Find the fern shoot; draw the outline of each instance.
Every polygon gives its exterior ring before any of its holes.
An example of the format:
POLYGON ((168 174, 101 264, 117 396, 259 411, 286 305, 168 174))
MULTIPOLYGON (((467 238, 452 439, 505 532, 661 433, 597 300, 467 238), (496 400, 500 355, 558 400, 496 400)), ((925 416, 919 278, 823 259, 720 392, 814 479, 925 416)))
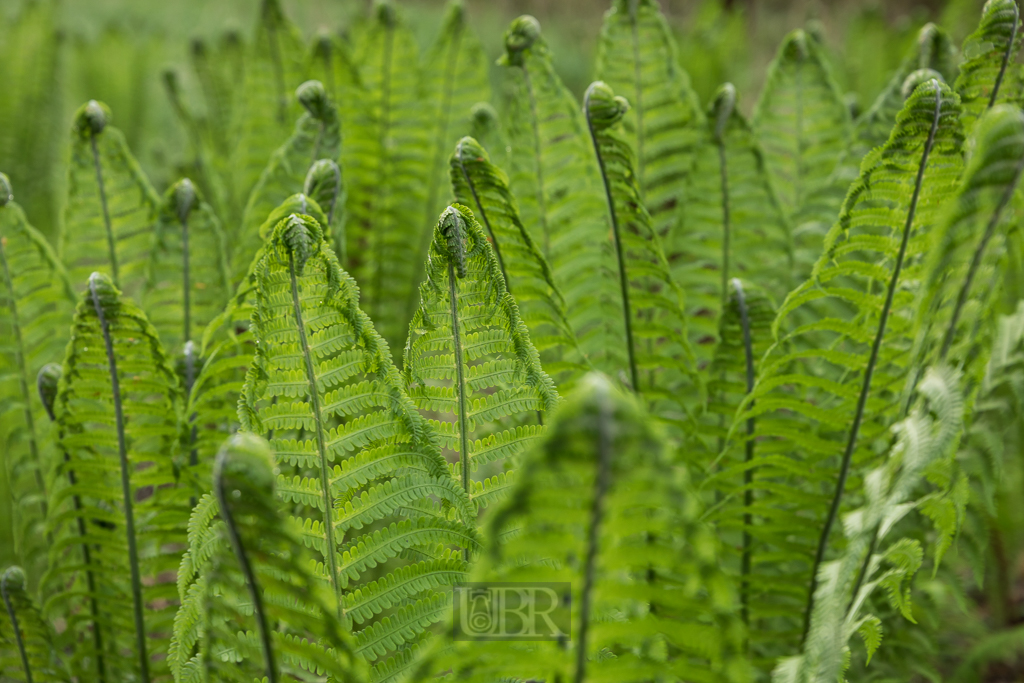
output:
POLYGON ((346 221, 345 210, 346 195, 340 166, 331 159, 319 159, 310 166, 303 187, 304 194, 321 206, 326 220, 325 228, 330 235, 340 262, 345 263, 347 250, 345 226, 346 221))
POLYGON ((0 577, 0 596, 5 611, 0 615, 0 669, 3 673, 3 680, 13 683, 69 683, 71 679, 55 647, 51 626, 43 618, 39 609, 30 596, 24 571, 17 566, 7 568, 0 577))
POLYGON ((420 410, 439 417, 432 422, 440 436, 442 445, 458 456, 458 470, 453 474, 476 506, 488 506, 505 495, 515 479, 511 470, 522 450, 543 435, 543 417, 557 405, 558 395, 553 382, 545 373, 514 298, 507 292, 499 264, 482 228, 469 209, 455 203, 440 215, 427 260, 426 280, 420 287, 420 305, 411 321, 405 356, 404 373, 410 397, 420 410), (487 472, 482 481, 474 481, 472 474, 482 468, 487 472), (505 471, 494 469, 499 462, 505 471))
POLYGON ((969 133, 983 112, 1000 102, 1017 103, 1020 87, 1018 74, 1013 65, 1021 48, 1020 22, 1018 4, 1012 0, 988 0, 984 5, 978 28, 965 39, 961 52, 964 58, 954 88, 961 98, 964 130, 969 133))

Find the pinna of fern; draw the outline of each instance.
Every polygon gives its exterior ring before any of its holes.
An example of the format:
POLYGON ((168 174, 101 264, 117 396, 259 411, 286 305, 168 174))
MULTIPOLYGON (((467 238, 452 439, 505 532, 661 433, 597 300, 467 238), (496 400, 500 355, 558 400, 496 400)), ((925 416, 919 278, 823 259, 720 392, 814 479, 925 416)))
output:
POLYGON ((604 188, 611 244, 601 245, 613 254, 616 285, 603 291, 605 357, 595 364, 621 376, 631 389, 645 398, 653 413, 685 430, 691 429, 693 416, 701 407, 703 386, 696 372, 694 355, 687 337, 684 294, 672 275, 659 238, 652 228, 649 216, 640 198, 631 150, 621 134, 619 123, 629 106, 623 97, 616 97, 607 85, 598 81, 589 86, 584 99, 584 112, 604 188))
POLYGON ((277 477, 270 445, 258 436, 239 432, 224 443, 217 456, 213 479, 213 494, 205 495, 193 511, 189 526, 189 546, 182 559, 178 577, 181 605, 175 618, 173 641, 169 655, 172 671, 178 683, 197 683, 210 680, 247 682, 264 678, 271 683, 289 680, 306 680, 314 672, 336 681, 367 680, 366 664, 355 655, 352 641, 331 606, 333 595, 312 573, 308 550, 301 544, 302 526, 281 514, 274 490, 277 477))
POLYGON ((14 683, 68 683, 71 678, 55 646, 51 627, 43 618, 39 609, 30 596, 24 571, 19 567, 14 566, 6 569, 0 577, 0 596, 4 610, 0 615, 0 669, 3 673, 3 681, 14 683))
POLYGON ((71 139, 71 158, 68 168, 67 193, 58 252, 76 286, 86 282, 92 272, 97 271, 108 275, 114 284, 132 296, 140 293, 150 252, 152 231, 160 202, 158 196, 129 150, 124 135, 110 124, 111 112, 105 104, 91 100, 80 108, 75 115, 71 139))
POLYGON ((511 496, 488 515, 488 544, 473 571, 474 582, 551 582, 561 605, 569 607, 568 622, 559 621, 564 638, 535 642, 468 640, 444 643, 425 658, 413 680, 426 681, 445 669, 458 681, 537 680, 581 681, 586 680, 644 681, 661 679, 739 682, 749 680, 750 671, 742 655, 744 630, 737 617, 735 588, 717 567, 717 542, 698 520, 701 505, 688 491, 686 470, 669 459, 666 438, 635 397, 618 390, 610 379, 595 373, 585 377, 557 413, 546 436, 527 453, 511 496))
POLYGON ((76 310, 54 408, 64 461, 58 464, 49 497, 48 525, 53 536, 49 567, 41 582, 46 618, 67 623, 57 644, 70 652, 69 664, 74 675, 88 679, 148 681, 168 673, 165 657, 173 614, 174 585, 165 579, 178 563, 177 549, 185 540, 188 492, 175 483, 175 466, 180 384, 164 353, 156 332, 139 308, 122 296, 109 277, 95 272, 76 310))
POLYGON ((558 395, 553 382, 544 371, 513 297, 507 292, 499 263, 480 224, 468 208, 454 203, 440 215, 426 263, 426 279, 420 288, 420 304, 410 324, 403 371, 410 397, 420 410, 440 418, 431 420, 444 446, 458 457, 457 471, 453 473, 476 506, 486 506, 503 497, 513 482, 512 468, 525 448, 544 434, 543 417, 557 405, 558 395), (483 469, 483 481, 474 481, 472 474, 483 469))
POLYGON ((963 123, 965 131, 971 132, 975 122, 986 110, 1001 102, 1016 103, 1020 92, 1019 72, 1015 67, 1015 62, 1021 47, 1019 8, 1014 0, 988 0, 983 7, 979 25, 975 31, 965 38, 961 52, 963 59, 954 87, 961 98, 963 109, 963 123))
POLYGON ((954 192, 961 167, 962 134, 958 98, 944 83, 927 74, 907 100, 888 143, 864 159, 859 180, 851 187, 839 218, 826 239, 824 251, 808 281, 793 290, 782 305, 772 329, 778 340, 763 360, 757 384, 735 416, 731 430, 732 439, 757 439, 753 485, 757 501, 752 554, 758 577, 750 595, 752 639, 764 655, 784 653, 802 633, 796 623, 769 617, 780 612, 799 613, 798 602, 813 600, 815 580, 847 488, 861 490, 861 475, 872 463, 874 441, 885 438, 888 426, 897 419, 897 400, 908 373, 909 352, 913 342, 914 295, 905 285, 922 277, 922 262, 931 243, 930 232, 937 221, 940 199, 954 192), (757 418, 753 436, 740 436, 748 419, 757 418), (832 497, 821 493, 834 488, 832 497))
POLYGON ((431 624, 441 619, 448 603, 443 589, 464 578, 468 566, 461 553, 478 547, 470 499, 452 476, 440 453, 433 431, 407 396, 386 344, 359 305, 356 283, 339 266, 317 220, 294 212, 280 220, 273 228, 252 270, 254 305, 250 324, 256 347, 239 402, 241 428, 269 437, 281 473, 276 490, 303 526, 303 542, 319 556, 318 579, 329 588, 347 627, 354 629, 357 652, 381 667, 389 667, 388 660, 417 643, 431 624))
POLYGON ((552 374, 560 386, 569 388, 587 366, 567 317, 565 301, 555 282, 549 265, 520 219, 517 203, 509 188, 507 177, 499 167, 492 163, 486 150, 473 137, 464 137, 456 145, 450 160, 450 171, 452 192, 457 202, 470 208, 485 229, 507 289, 514 297, 530 333, 530 337, 541 356, 546 372, 552 374))
POLYGON ((45 567, 47 540, 43 524, 47 513, 47 477, 55 453, 43 408, 32 390, 35 375, 43 364, 60 356, 67 339, 67 321, 73 309, 74 292, 64 270, 44 237, 31 226, 23 210, 14 200, 10 180, 0 172, 0 354, 0 419, 0 441, 4 446, 3 465, 7 483, 14 495, 11 508, 15 552, 21 565, 28 570, 33 589, 45 567))

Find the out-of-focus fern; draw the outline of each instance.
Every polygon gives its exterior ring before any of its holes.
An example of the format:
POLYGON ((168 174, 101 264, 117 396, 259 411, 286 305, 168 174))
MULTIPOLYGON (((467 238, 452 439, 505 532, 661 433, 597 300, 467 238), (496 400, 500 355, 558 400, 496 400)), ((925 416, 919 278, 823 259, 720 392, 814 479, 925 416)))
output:
POLYGON ((1020 32, 1019 10, 1014 0, 988 0, 984 5, 978 28, 965 39, 961 52, 963 59, 954 88, 961 98, 963 110, 963 123, 965 131, 971 132, 975 122, 984 111, 1001 102, 1018 103, 1021 85, 1015 63, 1023 41, 1020 32))
POLYGON ((623 97, 616 97, 607 85, 598 80, 586 90, 584 108, 594 151, 605 188, 606 208, 612 234, 604 239, 615 258, 617 287, 610 292, 612 298, 604 303, 606 316, 603 343, 606 349, 601 366, 621 375, 632 389, 644 397, 654 413, 687 429, 700 394, 693 353, 687 339, 683 292, 673 278, 658 235, 654 232, 639 193, 631 149, 619 131, 619 123, 629 106, 623 97))
POLYGON ((94 270, 111 276, 115 285, 131 295, 139 293, 143 284, 160 200, 129 151, 124 135, 110 124, 111 113, 106 106, 93 100, 82 106, 76 114, 73 128, 66 203, 59 245, 59 253, 73 282, 80 288, 94 270))
POLYGON ((336 161, 329 159, 319 159, 309 169, 303 187, 303 193, 323 208, 325 220, 324 229, 330 237, 340 262, 346 262, 346 217, 345 210, 346 192, 343 181, 341 168, 336 161))
POLYGON ((0 615, 0 679, 5 683, 45 683, 70 682, 70 677, 58 654, 50 625, 45 622, 38 608, 29 595, 24 571, 19 567, 9 567, 0 576, 0 596, 5 610, 0 615))
POLYGON ((805 278, 820 252, 823 238, 839 210, 843 196, 829 179, 851 142, 852 126, 849 111, 817 41, 798 28, 785 38, 768 70, 767 82, 753 113, 752 126, 763 149, 766 166, 774 188, 785 211, 792 223, 797 256, 797 276, 805 278))
MULTIPOLYGON (((427 658, 414 680, 431 681, 430 675, 450 668, 455 680, 477 681, 518 680, 574 681, 593 680, 638 681, 666 678, 676 680, 745 681, 750 671, 740 655, 745 634, 737 616, 737 598, 732 584, 718 569, 716 540, 698 520, 700 505, 688 491, 686 471, 668 458, 665 438, 638 401, 616 390, 612 382, 600 375, 588 375, 558 413, 546 437, 528 453, 511 497, 488 517, 489 543, 473 574, 474 582, 565 582, 572 594, 557 595, 563 607, 571 598, 570 637, 544 642, 460 642, 427 658)), ((469 586, 458 588, 464 600, 470 598, 469 586)))
POLYGON ((506 161, 509 149, 498 113, 491 104, 484 102, 475 103, 470 111, 469 137, 477 141, 480 146, 497 154, 494 158, 497 166, 502 168, 507 166, 506 161))
POLYGON ((530 338, 540 353, 547 372, 553 374, 562 386, 571 385, 580 375, 585 366, 566 312, 566 305, 548 264, 520 219, 517 203, 509 188, 506 175, 492 163, 486 150, 473 137, 464 137, 458 143, 450 160, 451 185, 456 201, 470 208, 479 219, 493 248, 506 288, 515 299, 523 319, 530 331, 530 338))
POLYGON ((440 619, 447 606, 444 588, 464 578, 467 565, 460 553, 475 547, 474 514, 468 497, 452 476, 438 448, 436 435, 405 393, 386 344, 359 307, 356 283, 339 266, 316 220, 293 213, 276 223, 252 271, 255 305, 250 326, 257 346, 239 403, 239 416, 243 429, 269 436, 282 472, 276 489, 303 525, 303 542, 323 558, 315 574, 331 589, 338 611, 356 632, 356 648, 366 657, 386 667, 386 656, 416 644, 430 624, 440 619))
POLYGON ((441 445, 455 453, 459 463, 454 475, 477 506, 486 506, 503 497, 514 481, 511 470, 522 450, 544 434, 543 417, 557 405, 558 395, 553 382, 544 371, 513 297, 507 292, 501 268, 483 230, 470 210, 456 203, 441 213, 428 254, 426 280, 420 287, 421 302, 411 321, 403 371, 410 396, 419 409, 440 418, 431 421, 441 436, 441 445), (486 473, 482 481, 474 481, 471 475, 482 467, 486 473), (505 471, 495 469, 500 462, 505 471))
MULTIPOLYGON (((151 320, 160 333, 164 346, 172 353, 178 353, 187 342, 197 340, 201 332, 223 309, 228 297, 228 271, 225 239, 220 223, 212 209, 188 178, 179 181, 167 191, 162 204, 154 238, 144 296, 144 306, 150 313, 151 320)), ((185 392, 189 391, 192 382, 186 382, 185 392)))
POLYGON ((673 274, 687 295, 689 334, 702 360, 710 360, 718 330, 718 319, 724 303, 732 296, 728 283, 734 275, 758 283, 780 300, 793 284, 793 255, 788 221, 769 182, 762 152, 748 124, 737 108, 737 94, 732 84, 724 84, 709 106, 707 127, 701 132, 702 137, 694 168, 687 181, 684 207, 669 250, 674 256, 673 274))
POLYGON ((683 184, 698 153, 704 118, 698 97, 691 87, 689 76, 680 65, 675 38, 655 0, 615 0, 605 16, 596 59, 595 76, 630 101, 631 107, 622 120, 624 133, 635 153, 637 180, 643 201, 651 215, 652 226, 661 237, 666 237, 673 228, 680 207, 683 184))
POLYGON ((174 471, 179 413, 179 384, 153 329, 139 308, 122 296, 108 277, 95 272, 77 309, 58 390, 55 413, 65 461, 59 465, 49 497, 49 524, 54 537, 49 568, 42 581, 46 618, 67 624, 58 644, 72 653, 69 663, 75 675, 90 680, 100 658, 105 668, 99 679, 152 681, 168 673, 165 655, 173 616, 174 585, 166 578, 176 567, 186 531, 188 491, 176 485, 174 471), (85 608, 94 595, 99 613, 85 608), (86 586, 87 575, 96 582, 93 591, 86 586), (81 535, 81 519, 87 531, 81 535))
POLYGON ((14 550, 21 564, 29 570, 33 588, 45 566, 47 541, 43 522, 47 511, 46 478, 54 456, 44 411, 33 391, 36 374, 45 363, 59 357, 67 340, 67 321, 73 308, 74 294, 67 276, 44 237, 30 225, 21 207, 14 201, 11 185, 6 175, 0 173, 0 327, 0 439, 4 446, 3 458, 7 482, 12 494, 14 550))
POLYGON ((735 417, 731 430, 733 438, 758 439, 754 468, 754 487, 757 510, 753 563, 765 584, 751 599, 751 626, 768 656, 779 643, 793 644, 801 631, 791 619, 774 615, 798 612, 797 603, 814 595, 814 580, 829 546, 829 536, 847 488, 861 490, 861 474, 873 460, 874 447, 896 417, 899 393, 906 379, 913 332, 914 295, 907 285, 919 279, 941 199, 953 193, 962 165, 960 154, 963 141, 958 97, 935 77, 919 85, 904 105, 888 143, 864 159, 859 180, 852 186, 838 220, 826 238, 825 249, 810 278, 787 297, 772 328, 778 340, 765 357, 757 385, 735 417), (738 435, 750 418, 756 418, 754 437, 738 435), (761 602, 764 611, 752 609, 761 602))
POLYGON ((280 514, 275 489, 276 474, 271 447, 262 438, 245 433, 232 436, 221 448, 216 461, 212 494, 205 495, 193 512, 189 527, 189 547, 182 559, 178 577, 181 605, 175 618, 173 642, 169 656, 176 682, 197 683, 208 680, 249 682, 263 678, 268 681, 305 680, 312 671, 336 681, 366 681, 365 664, 355 656, 351 637, 345 632, 331 605, 333 594, 313 575, 308 551, 301 545, 302 526, 280 514))
POLYGON ((402 306, 410 299, 410 284, 420 271, 422 259, 420 235, 428 228, 423 223, 427 183, 423 183, 431 169, 428 129, 432 122, 425 115, 426 101, 422 98, 419 52, 415 37, 399 11, 387 0, 378 0, 356 46, 356 60, 366 92, 360 106, 368 111, 370 124, 358 148, 346 152, 343 163, 349 187, 348 268, 360 283, 367 311, 391 347, 399 349, 406 333, 411 307, 402 306))

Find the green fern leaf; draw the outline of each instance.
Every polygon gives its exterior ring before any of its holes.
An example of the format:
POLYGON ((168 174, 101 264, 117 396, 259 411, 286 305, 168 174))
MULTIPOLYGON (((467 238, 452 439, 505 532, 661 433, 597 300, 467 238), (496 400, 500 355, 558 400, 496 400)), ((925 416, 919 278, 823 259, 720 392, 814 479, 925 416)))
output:
POLYGON ((450 160, 452 191, 457 202, 470 207, 486 229, 486 235, 492 246, 506 288, 515 298, 532 340, 542 356, 546 370, 555 375, 561 385, 568 386, 578 378, 585 365, 566 313, 566 305, 548 264, 520 219, 517 204, 508 186, 507 178, 500 168, 492 164, 486 150, 472 137, 464 137, 458 143, 450 160))
POLYGON ((174 638, 169 655, 175 680, 186 680, 200 672, 204 680, 247 682, 266 676, 267 681, 306 680, 307 671, 329 676, 334 680, 365 680, 369 674, 355 652, 354 644, 330 606, 333 596, 313 574, 308 553, 301 545, 298 525, 282 516, 277 509, 273 452, 265 440, 247 433, 230 437, 218 454, 214 477, 214 494, 205 496, 190 519, 189 544, 179 574, 180 607, 174 622, 174 638))
POLYGON ((111 115, 107 106, 93 100, 82 106, 76 114, 73 128, 66 203, 58 251, 73 282, 84 283, 91 273, 98 270, 111 277, 115 285, 132 295, 141 291, 152 240, 152 229, 156 221, 159 199, 129 150, 123 134, 109 124, 111 115))
POLYGON ((50 554, 50 569, 41 581, 48 619, 65 619, 68 628, 61 637, 74 652, 70 663, 76 675, 83 676, 102 657, 108 681, 135 678, 145 681, 168 672, 165 655, 173 612, 168 601, 174 597, 174 586, 165 579, 178 563, 176 544, 184 543, 189 491, 176 485, 174 469, 179 415, 179 383, 164 354, 155 330, 136 306, 122 296, 107 276, 95 273, 76 312, 59 386, 55 410, 62 449, 66 455, 49 496, 49 522, 55 539, 50 554), (99 614, 83 609, 85 601, 96 595, 99 614), (90 575, 95 581, 94 591, 84 585, 90 575), (89 565, 82 562, 84 548, 88 548, 89 565), (78 520, 84 520, 85 535, 78 520))
POLYGON ((681 68, 675 39, 668 23, 654 0, 615 0, 605 16, 596 58, 595 77, 629 99, 631 106, 623 118, 624 133, 635 154, 637 179, 642 198, 651 215, 652 226, 659 236, 665 237, 674 230, 675 217, 681 209, 683 181, 689 178, 692 164, 699 156, 700 132, 704 124, 704 118, 698 97, 691 87, 688 74, 681 68))
POLYGON ((43 619, 38 608, 29 596, 25 574, 20 567, 9 567, 0 578, 0 595, 5 609, 0 618, 0 667, 5 683, 39 683, 70 682, 70 677, 58 654, 50 627, 43 619))
POLYGON ((971 132, 975 122, 985 110, 1000 102, 1016 103, 1021 84, 1012 82, 1020 74, 1013 66, 1021 47, 1019 11, 1015 0, 988 0, 984 6, 978 28, 965 39, 961 52, 964 58, 954 87, 961 98, 963 109, 963 123, 965 131, 971 132))
POLYGON ((420 410, 437 416, 435 423, 443 445, 460 463, 454 477, 461 481, 467 494, 473 499, 472 474, 484 466, 485 478, 495 471, 487 464, 504 460, 506 469, 513 465, 535 430, 521 430, 522 425, 539 420, 557 405, 558 395, 551 379, 545 373, 514 298, 507 292, 499 263, 479 223, 469 209, 456 203, 443 212, 437 224, 427 261, 427 278, 420 288, 421 303, 412 320, 405 352, 404 373, 410 397, 420 410))
POLYGON ((28 568, 33 589, 45 565, 47 541, 43 526, 47 511, 47 475, 53 460, 53 448, 44 411, 32 389, 36 374, 45 363, 59 357, 67 340, 67 333, 63 328, 73 308, 74 294, 68 278, 47 242, 29 223, 21 207, 14 201, 11 185, 6 175, 0 173, 0 293, 3 301, 0 307, 0 418, 6 480, 12 494, 13 551, 23 566, 28 568))
MULTIPOLYGON (((317 575, 331 591, 348 624, 357 624, 356 635, 387 616, 394 632, 407 634, 389 652, 409 645, 427 628, 420 612, 380 614, 389 608, 431 600, 466 571, 462 559, 407 561, 398 556, 375 568, 359 569, 351 563, 351 555, 372 542, 375 530, 394 521, 442 518, 457 524, 471 537, 474 514, 468 497, 453 479, 439 451, 433 431, 404 392, 385 342, 359 307, 356 283, 340 268, 315 219, 293 213, 276 223, 252 269, 254 306, 251 323, 256 348, 239 403, 239 418, 244 429, 269 436, 281 473, 279 492, 303 527, 303 542, 321 557, 317 575)), ((416 534, 404 538, 414 545, 416 534)))

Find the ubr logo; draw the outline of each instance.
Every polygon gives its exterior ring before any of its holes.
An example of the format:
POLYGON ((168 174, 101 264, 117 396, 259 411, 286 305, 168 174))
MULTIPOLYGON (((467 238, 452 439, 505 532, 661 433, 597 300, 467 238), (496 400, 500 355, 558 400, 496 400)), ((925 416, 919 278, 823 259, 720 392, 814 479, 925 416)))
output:
POLYGON ((454 588, 453 611, 453 635, 456 640, 506 640, 537 641, 570 639, 571 588, 569 583, 504 583, 458 583, 454 588))

